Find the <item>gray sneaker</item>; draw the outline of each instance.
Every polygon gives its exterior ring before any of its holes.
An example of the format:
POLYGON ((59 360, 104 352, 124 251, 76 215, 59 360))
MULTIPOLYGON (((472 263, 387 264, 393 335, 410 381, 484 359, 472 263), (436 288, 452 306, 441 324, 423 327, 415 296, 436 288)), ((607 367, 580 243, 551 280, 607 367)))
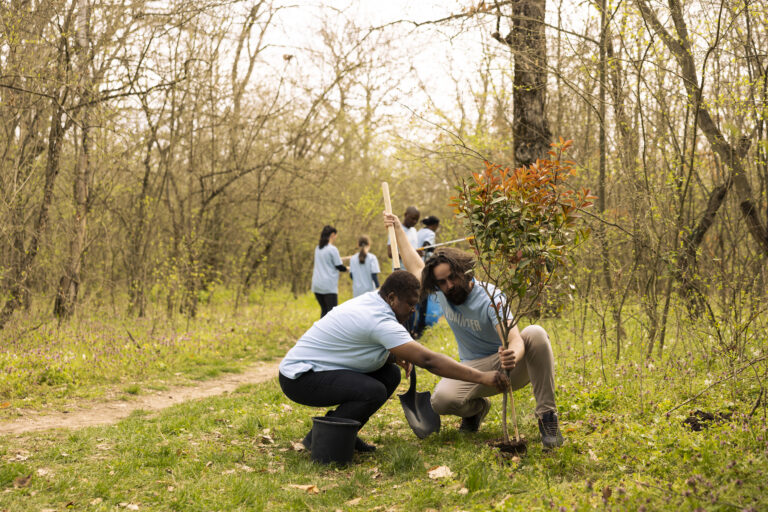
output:
POLYGON ((483 405, 481 411, 472 416, 463 418, 459 430, 463 432, 477 432, 482 422, 487 415, 491 407, 491 401, 487 398, 482 398, 483 405))
POLYGON ((538 419, 538 425, 542 438, 542 442, 545 449, 549 449, 563 445, 564 439, 559 428, 557 413, 554 411, 549 411, 542 416, 542 418, 538 419))

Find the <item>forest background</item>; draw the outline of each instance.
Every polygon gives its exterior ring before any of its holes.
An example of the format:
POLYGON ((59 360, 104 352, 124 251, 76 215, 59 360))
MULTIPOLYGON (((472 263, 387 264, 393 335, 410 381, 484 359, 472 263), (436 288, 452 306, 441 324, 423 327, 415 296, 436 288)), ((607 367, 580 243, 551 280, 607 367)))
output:
POLYGON ((381 181, 389 181, 396 214, 412 204, 441 219, 440 240, 464 237, 448 203, 461 179, 491 163, 512 167, 532 163, 559 137, 575 141, 568 155, 579 168, 574 182, 593 191, 598 200, 584 219, 592 232, 549 295, 542 315, 569 314, 571 332, 597 350, 604 378, 606 364, 670 364, 693 353, 703 387, 733 381, 745 418, 765 418, 766 336, 766 261, 768 242, 768 6, 756 1, 582 2, 512 1, 413 5, 402 4, 210 0, 107 2, 88 0, 11 0, 0 5, 0 380, 3 399, 28 396, 31 382, 42 387, 72 384, 71 357, 28 366, 18 363, 41 345, 55 346, 64 331, 107 318, 118 326, 112 335, 139 344, 159 325, 187 328, 209 306, 234 319, 279 296, 288 305, 309 292, 313 250, 324 223, 337 227, 341 254, 353 254, 358 234, 369 234, 386 270, 386 241, 381 224, 381 181))

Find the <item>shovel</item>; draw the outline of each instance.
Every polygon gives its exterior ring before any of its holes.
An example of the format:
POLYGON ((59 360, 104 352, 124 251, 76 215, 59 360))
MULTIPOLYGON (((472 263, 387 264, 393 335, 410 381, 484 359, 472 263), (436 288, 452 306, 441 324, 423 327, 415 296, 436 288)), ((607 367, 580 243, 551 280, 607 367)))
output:
POLYGON ((404 412, 406 420, 416 436, 422 439, 435 432, 438 432, 441 424, 440 417, 432 408, 430 398, 430 392, 416 392, 416 372, 414 367, 411 371, 410 379, 411 381, 409 389, 403 394, 398 395, 400 399, 404 412))

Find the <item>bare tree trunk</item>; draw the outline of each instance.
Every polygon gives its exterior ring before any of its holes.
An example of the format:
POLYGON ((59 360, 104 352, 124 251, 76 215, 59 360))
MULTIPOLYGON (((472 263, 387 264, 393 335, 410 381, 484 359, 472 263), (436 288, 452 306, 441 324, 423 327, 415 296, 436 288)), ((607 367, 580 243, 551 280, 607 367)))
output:
POLYGON ((80 153, 75 169, 73 187, 75 207, 74 228, 69 248, 69 253, 64 273, 60 279, 53 310, 54 315, 59 318, 66 318, 72 315, 76 304, 81 280, 82 265, 87 243, 87 218, 89 207, 92 167, 90 159, 89 120, 87 114, 83 123, 80 153))
POLYGON ((62 140, 66 131, 67 126, 62 124, 64 113, 58 102, 54 102, 54 109, 52 113, 48 142, 47 158, 42 196, 29 245, 24 251, 23 256, 19 258, 11 272, 10 286, 7 299, 0 314, 0 330, 4 327, 15 311, 23 302, 26 292, 26 287, 32 265, 38 254, 42 237, 46 231, 49 218, 49 210, 52 202, 55 182, 58 175, 62 140))
POLYGON ((498 33, 493 34, 495 38, 509 47, 514 55, 513 124, 513 146, 516 167, 530 165, 540 158, 544 158, 549 150, 552 137, 545 111, 546 101, 546 36, 544 23, 546 6, 546 0, 519 0, 513 4, 513 29, 503 40, 498 33))
MULTIPOLYGON (((646 0, 635 0, 645 21, 664 42, 677 60, 681 70, 684 85, 696 109, 694 113, 698 123, 713 149, 729 169, 728 182, 732 181, 734 188, 741 199, 740 208, 750 234, 763 254, 768 255, 768 233, 759 215, 753 196, 753 192, 743 164, 743 159, 746 153, 742 145, 735 147, 726 141, 720 129, 713 119, 706 105, 702 100, 703 94, 696 69, 690 40, 681 5, 678 0, 670 0, 669 4, 671 17, 675 27, 675 36, 669 33, 659 20, 648 4, 646 0)), ((709 226, 700 223, 702 229, 701 240, 709 226)))

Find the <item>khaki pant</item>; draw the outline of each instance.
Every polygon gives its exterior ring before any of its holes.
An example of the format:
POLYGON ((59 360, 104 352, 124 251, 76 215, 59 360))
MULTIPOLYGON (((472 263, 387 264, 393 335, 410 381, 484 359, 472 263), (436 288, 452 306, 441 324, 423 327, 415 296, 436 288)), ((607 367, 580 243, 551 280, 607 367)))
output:
MULTIPOLYGON (((545 412, 556 411, 554 395, 554 359, 548 336, 545 330, 537 325, 531 325, 521 331, 525 349, 524 357, 511 372, 510 377, 512 390, 523 388, 530 382, 536 402, 536 416, 540 418, 545 412)), ((447 378, 443 378, 436 386, 431 399, 432 408, 440 415, 456 415, 462 417, 471 417, 482 410, 483 398, 499 394, 497 389, 476 384, 447 378)), ((500 355, 496 353, 479 359, 461 362, 466 365, 481 371, 501 370, 500 355)))

